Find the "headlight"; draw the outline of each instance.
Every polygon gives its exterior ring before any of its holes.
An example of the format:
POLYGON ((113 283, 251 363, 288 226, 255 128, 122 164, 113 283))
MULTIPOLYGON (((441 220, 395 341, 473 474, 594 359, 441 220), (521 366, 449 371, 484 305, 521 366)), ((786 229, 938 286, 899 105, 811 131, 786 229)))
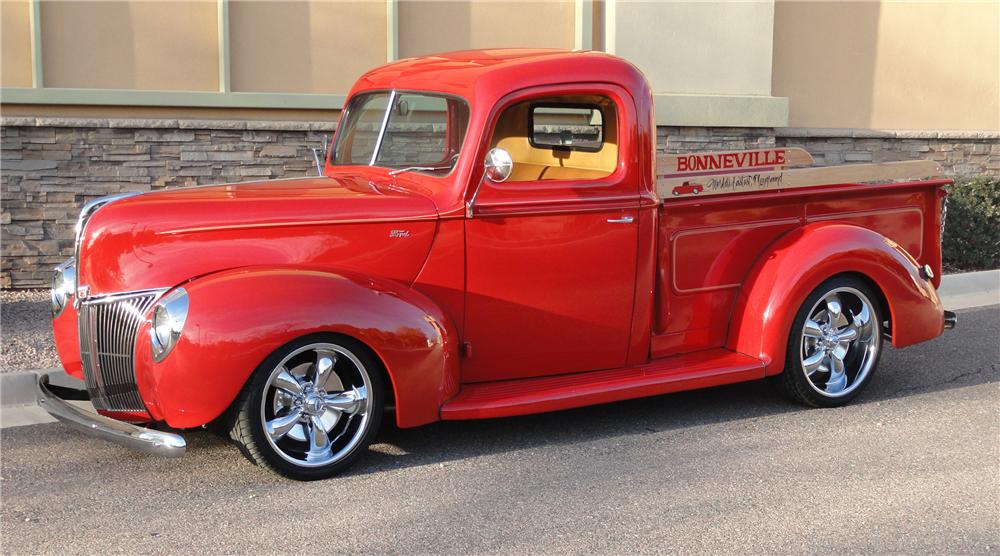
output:
POLYGON ((186 291, 182 288, 177 288, 159 301, 153 309, 150 332, 153 357, 158 362, 167 356, 176 344, 181 334, 187 317, 189 301, 186 291))
POLYGON ((59 316, 75 293, 76 275, 75 260, 71 258, 57 267, 56 267, 51 290, 51 305, 53 318, 59 316))

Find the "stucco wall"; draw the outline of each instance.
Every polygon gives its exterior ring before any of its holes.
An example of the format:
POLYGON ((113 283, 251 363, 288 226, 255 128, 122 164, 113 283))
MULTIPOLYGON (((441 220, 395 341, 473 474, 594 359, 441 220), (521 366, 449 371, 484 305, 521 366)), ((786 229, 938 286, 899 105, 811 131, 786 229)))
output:
POLYGON ((492 2, 443 1, 437 2, 399 2, 399 57, 410 57, 448 51, 475 48, 527 47, 544 48, 574 48, 574 2, 570 0, 556 0, 549 2, 516 1, 492 2))
POLYGON ((796 127, 954 130, 1000 130, 1000 2, 835 2, 778 2, 775 9, 773 94, 790 97, 789 126, 796 127))
POLYGON ((30 87, 32 83, 31 70, 32 65, 29 14, 29 2, 25 0, 0 1, 0 85, 9 86, 30 87))
POLYGON ((618 2, 614 14, 614 52, 636 64, 645 74, 654 92, 752 95, 771 95, 772 26, 774 10, 774 2, 765 0, 756 2, 618 2))
POLYGON ((771 127, 787 125, 788 99, 772 96, 772 26, 774 19, 774 0, 758 0, 751 2, 648 2, 612 1, 605 3, 603 13, 606 31, 602 39, 605 49, 636 64, 649 80, 655 98, 657 123, 664 125, 685 126, 736 126, 771 127))
POLYGON ((331 2, 326 0, 307 2, 230 2, 229 9, 231 72, 232 88, 238 91, 261 92, 345 93, 362 73, 386 62, 386 2, 331 2))
POLYGON ((210 2, 127 2, 47 0, 41 3, 42 56, 45 82, 47 87, 164 90, 218 90, 217 6, 210 2))
MULTIPOLYGON (((230 91, 272 95, 263 104, 238 104, 234 99, 204 104, 205 96, 177 100, 169 106, 221 107, 207 117, 230 119, 241 116, 226 111, 251 107, 283 110, 291 101, 280 95, 317 95, 307 101, 300 98, 296 108, 322 109, 339 106, 340 96, 324 101, 323 94, 343 95, 360 73, 389 59, 393 47, 401 57, 465 48, 520 46, 571 48, 586 34, 594 48, 605 48, 636 63, 652 81, 660 124, 920 130, 1000 130, 1000 1, 867 2, 758 0, 751 2, 379 0, 264 1, 233 0, 96 2, 92 0, 45 0, 39 4, 42 91, 106 90, 111 117, 138 117, 145 103, 119 93, 152 90, 219 92, 221 58, 229 51, 230 91), (220 25, 221 6, 227 6, 228 25, 220 25), (228 47, 219 47, 224 27, 228 29, 228 47)), ((25 0, 0 2, 0 29, 4 37, 0 86, 21 88, 17 97, 8 96, 4 109, 20 114, 67 115, 63 105, 84 105, 71 95, 40 96, 32 101, 31 5, 25 0), (10 106, 10 97, 27 104, 10 106)))

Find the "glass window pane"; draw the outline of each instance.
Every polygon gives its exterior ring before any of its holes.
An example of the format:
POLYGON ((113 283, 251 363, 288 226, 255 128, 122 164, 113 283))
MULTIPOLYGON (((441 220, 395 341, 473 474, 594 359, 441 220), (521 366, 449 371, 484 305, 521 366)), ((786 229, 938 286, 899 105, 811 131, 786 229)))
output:
POLYGON ((343 125, 343 134, 338 133, 333 159, 338 164, 369 165, 389 98, 388 93, 363 94, 354 100, 349 108, 348 118, 343 125))
POLYGON ((601 149, 604 139, 604 120, 599 106, 578 106, 534 105, 532 109, 531 116, 532 128, 531 143, 537 147, 552 147, 573 150, 595 151, 601 149))
POLYGON ((469 121, 469 105, 460 99, 431 94, 378 92, 359 94, 350 100, 344 119, 336 133, 331 161, 332 165, 371 165, 376 142, 380 148, 373 165, 395 169, 446 174, 454 167, 466 134, 469 121), (386 108, 390 98, 394 100, 386 118, 386 108))
POLYGON ((448 115, 448 102, 445 98, 411 94, 399 94, 389 117, 388 124, 376 162, 377 165, 389 167, 424 166, 433 166, 444 165, 448 163, 447 119, 448 115))

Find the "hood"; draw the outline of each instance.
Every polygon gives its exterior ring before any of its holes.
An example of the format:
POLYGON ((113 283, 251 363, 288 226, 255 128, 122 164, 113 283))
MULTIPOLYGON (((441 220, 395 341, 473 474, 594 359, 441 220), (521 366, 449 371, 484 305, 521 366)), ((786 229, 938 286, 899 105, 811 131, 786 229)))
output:
POLYGON ((334 177, 301 178, 197 187, 149 193, 119 201, 101 210, 107 214, 127 212, 143 215, 143 223, 162 234, 186 233, 206 229, 224 229, 297 225, 328 222, 335 223, 369 221, 384 219, 398 220, 435 218, 437 214, 433 203, 425 197, 395 188, 389 183, 378 184, 371 178, 360 174, 334 177))
POLYGON ((248 266, 291 266, 324 270, 348 270, 408 282, 413 280, 429 249, 438 213, 429 198, 393 186, 384 178, 352 173, 338 176, 252 182, 153 192, 118 200, 99 208, 87 223, 82 237, 78 267, 80 283, 89 286, 91 295, 152 288, 171 287, 192 278, 220 270, 248 266))

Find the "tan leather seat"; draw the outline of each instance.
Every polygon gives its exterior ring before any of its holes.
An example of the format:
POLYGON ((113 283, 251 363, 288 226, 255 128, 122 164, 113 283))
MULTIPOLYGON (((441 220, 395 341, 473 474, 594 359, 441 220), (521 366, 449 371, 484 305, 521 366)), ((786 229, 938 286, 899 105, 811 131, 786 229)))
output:
POLYGON ((535 181, 540 180, 543 173, 547 167, 543 165, 518 162, 515 161, 510 177, 508 178, 508 182, 535 181))
POLYGON ((596 179, 605 177, 611 173, 604 170, 572 167, 552 166, 545 166, 538 179, 543 180, 567 180, 596 179))

